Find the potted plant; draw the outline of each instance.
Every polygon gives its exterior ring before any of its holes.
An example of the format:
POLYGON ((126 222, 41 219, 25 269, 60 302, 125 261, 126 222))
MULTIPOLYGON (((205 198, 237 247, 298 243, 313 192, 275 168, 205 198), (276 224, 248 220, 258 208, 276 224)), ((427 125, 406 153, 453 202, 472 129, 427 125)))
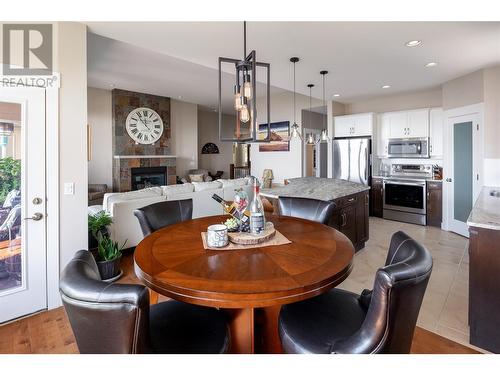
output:
POLYGON ((104 237, 109 237, 108 226, 113 222, 112 218, 109 214, 104 211, 101 211, 92 215, 88 215, 88 220, 89 242, 89 249, 95 249, 98 247, 99 233, 104 237))
POLYGON ((109 236, 105 236, 99 231, 98 236, 97 258, 96 261, 102 280, 110 282, 117 280, 121 276, 120 261, 122 255, 122 251, 125 246, 126 240, 121 247, 117 242, 112 240, 109 236))

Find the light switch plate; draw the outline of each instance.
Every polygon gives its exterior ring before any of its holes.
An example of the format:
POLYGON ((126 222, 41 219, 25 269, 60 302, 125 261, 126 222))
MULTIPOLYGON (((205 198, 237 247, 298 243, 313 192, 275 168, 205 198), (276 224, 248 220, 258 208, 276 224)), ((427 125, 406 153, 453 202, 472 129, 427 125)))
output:
POLYGON ((74 188, 75 184, 72 182, 68 182, 70 183, 64 183, 64 195, 74 195, 74 188))

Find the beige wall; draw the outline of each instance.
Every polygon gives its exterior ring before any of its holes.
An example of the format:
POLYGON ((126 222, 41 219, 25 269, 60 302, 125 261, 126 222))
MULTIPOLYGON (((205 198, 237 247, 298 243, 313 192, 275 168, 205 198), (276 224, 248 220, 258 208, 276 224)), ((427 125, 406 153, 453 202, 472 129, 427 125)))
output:
MULTIPOLYGON (((91 126, 92 136, 92 158, 88 165, 89 183, 105 183, 112 188, 112 162, 113 158, 112 145, 112 107, 111 90, 88 87, 88 121, 91 126)), ((189 103, 176 100, 171 100, 170 122, 171 126, 171 154, 177 155, 177 175, 182 176, 190 169, 196 169, 198 164, 198 151, 197 122, 198 112, 196 104, 189 103)))
MULTIPOLYGON (((259 152, 259 144, 252 144, 251 151, 251 174, 261 179, 264 169, 273 169, 274 183, 283 183, 285 178, 301 177, 303 172, 302 161, 302 146, 301 141, 293 138, 290 142, 290 151, 286 152, 259 152)), ((291 127, 293 123, 293 92, 284 92, 277 94, 271 96, 271 122, 289 121, 291 127)), ((297 93, 296 98, 296 120, 298 125, 302 128, 303 124, 302 117, 302 109, 309 109, 309 97, 297 93)), ((322 101, 313 98, 312 103, 312 107, 317 107, 322 105, 322 101)), ((265 122, 258 118, 258 123, 265 122)), ((259 99, 256 104, 259 105, 259 99)))
POLYGON ((86 44, 87 30, 85 24, 70 22, 55 23, 55 70, 61 74, 61 84, 59 94, 59 149, 60 197, 60 264, 61 270, 72 257, 76 251, 87 248, 88 235, 87 222, 88 163, 87 158, 87 68, 86 44), (75 190, 73 195, 64 195, 64 185, 68 182, 74 182, 75 190))
MULTIPOLYGON (((224 172, 223 178, 229 178, 229 169, 230 165, 233 161, 232 154, 232 142, 225 142, 219 141, 218 118, 218 114, 219 113, 207 110, 199 109, 198 112, 198 167, 202 169, 206 169, 213 173, 219 170, 224 172), (215 143, 219 149, 220 154, 201 155, 201 148, 208 142, 215 143)), ((223 121, 227 124, 234 124, 235 120, 235 116, 224 115, 223 121)))
POLYGON ((319 113, 315 112, 311 112, 308 110, 302 110, 301 114, 302 118, 302 125, 304 128, 313 129, 319 129, 317 130, 327 129, 327 120, 326 115, 319 113))
POLYGON ((442 86, 442 98, 443 109, 445 110, 483 102, 484 96, 483 70, 480 70, 466 75, 444 83, 442 86))
POLYGON ((113 154, 112 153, 112 110, 111 91, 89 87, 87 92, 88 94, 88 121, 91 131, 91 159, 88 164, 88 178, 90 184, 107 184, 110 190, 113 184, 112 169, 113 154))
POLYGON ((439 87, 438 89, 427 90, 393 95, 389 95, 352 103, 345 104, 345 114, 349 114, 371 112, 377 113, 420 108, 439 107, 442 105, 442 91, 439 87))
POLYGON ((484 83, 484 121, 485 125, 484 132, 484 156, 488 159, 500 159, 500 65, 495 67, 485 69, 483 73, 484 83))
POLYGON ((171 137, 172 154, 177 155, 176 164, 176 172, 178 176, 184 177, 189 169, 196 169, 198 165, 198 105, 176 100, 171 100, 171 137))

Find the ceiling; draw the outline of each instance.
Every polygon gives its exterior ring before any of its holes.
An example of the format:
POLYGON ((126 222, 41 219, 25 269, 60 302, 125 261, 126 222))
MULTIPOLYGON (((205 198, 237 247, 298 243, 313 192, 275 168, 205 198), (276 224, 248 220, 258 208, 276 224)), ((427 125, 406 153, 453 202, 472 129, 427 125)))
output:
MULTIPOLYGON (((314 83, 313 96, 318 98, 322 96, 320 70, 328 69, 326 94, 328 99, 349 103, 377 96, 434 88, 447 81, 487 66, 500 64, 500 22, 249 22, 247 26, 248 49, 256 49, 258 60, 271 63, 271 82, 274 92, 293 89, 291 56, 298 56, 301 60, 297 65, 297 91, 305 95, 309 94, 307 83, 314 83), (405 46, 406 41, 420 39, 421 45, 410 48, 405 46), (437 66, 430 68, 424 67, 427 62, 438 62, 437 66), (390 89, 382 89, 382 85, 391 85, 390 89), (340 97, 331 97, 338 92, 340 97)), ((238 58, 243 56, 243 22, 89 22, 88 26, 90 31, 88 45, 88 77, 90 86, 105 88, 116 87, 165 95, 211 107, 217 104, 217 65, 219 56, 238 58)))

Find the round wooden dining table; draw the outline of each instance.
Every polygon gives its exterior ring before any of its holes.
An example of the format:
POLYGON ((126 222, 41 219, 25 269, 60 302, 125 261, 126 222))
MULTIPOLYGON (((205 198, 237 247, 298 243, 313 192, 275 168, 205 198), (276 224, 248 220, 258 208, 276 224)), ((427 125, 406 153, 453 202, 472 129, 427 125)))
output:
POLYGON ((328 226, 303 219, 281 216, 269 216, 268 220, 292 243, 282 245, 232 250, 204 250, 201 233, 206 231, 208 226, 225 221, 228 216, 211 216, 183 222, 161 229, 146 237, 136 248, 134 256, 135 273, 152 291, 182 302, 222 309, 227 313, 231 332, 231 351, 235 353, 280 353, 281 349, 278 332, 278 316, 281 305, 301 301, 321 294, 340 284, 351 272, 354 249, 348 238, 338 231, 328 226))

